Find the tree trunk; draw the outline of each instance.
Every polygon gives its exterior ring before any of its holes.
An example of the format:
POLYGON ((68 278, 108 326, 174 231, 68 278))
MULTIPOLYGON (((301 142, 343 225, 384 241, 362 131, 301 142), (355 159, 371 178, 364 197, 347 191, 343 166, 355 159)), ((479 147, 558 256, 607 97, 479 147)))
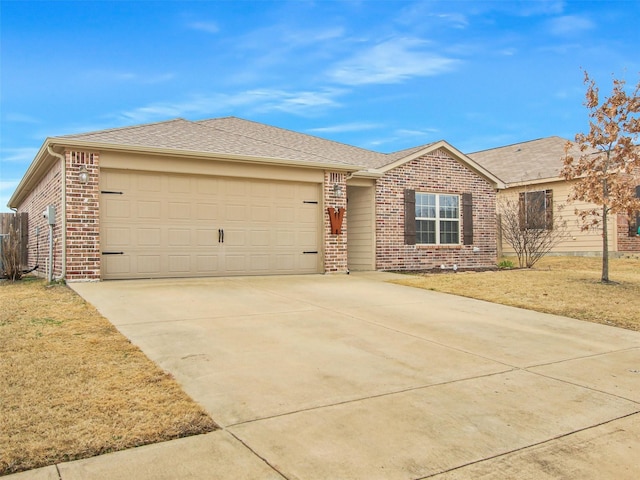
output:
POLYGON ((608 208, 604 204, 603 209, 602 224, 603 232, 602 236, 603 240, 602 265, 602 271, 601 282, 605 283, 609 283, 609 263, 608 240, 608 208))

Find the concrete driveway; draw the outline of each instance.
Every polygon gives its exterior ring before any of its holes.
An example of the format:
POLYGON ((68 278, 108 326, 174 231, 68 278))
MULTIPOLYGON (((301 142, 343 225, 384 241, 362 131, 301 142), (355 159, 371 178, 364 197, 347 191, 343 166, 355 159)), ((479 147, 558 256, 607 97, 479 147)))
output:
POLYGON ((640 475, 640 333, 386 283, 392 274, 371 273, 346 276, 306 276, 102 282, 70 285, 96 307, 153 360, 174 375, 190 395, 206 409, 223 430, 204 435, 57 466, 60 478, 97 478, 422 479, 518 478, 635 479, 640 475))

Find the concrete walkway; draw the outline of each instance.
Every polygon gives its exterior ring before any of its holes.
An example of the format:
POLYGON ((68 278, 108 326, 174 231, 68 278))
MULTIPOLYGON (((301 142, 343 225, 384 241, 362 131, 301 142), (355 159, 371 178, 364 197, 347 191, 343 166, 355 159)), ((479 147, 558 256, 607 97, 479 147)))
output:
POLYGON ((223 429, 216 432, 39 469, 9 477, 13 479, 334 479, 606 479, 635 479, 640 477, 640 333, 386 283, 394 275, 371 273, 346 276, 306 276, 104 282, 72 285, 161 367, 172 373, 223 429))

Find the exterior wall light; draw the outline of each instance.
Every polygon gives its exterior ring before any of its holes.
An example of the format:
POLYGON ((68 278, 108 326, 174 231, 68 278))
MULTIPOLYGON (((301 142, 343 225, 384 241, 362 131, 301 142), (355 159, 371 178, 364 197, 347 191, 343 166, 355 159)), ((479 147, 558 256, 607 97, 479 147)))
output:
POLYGON ((83 185, 88 183, 89 177, 89 173, 85 165, 82 165, 78 173, 78 179, 79 183, 83 184, 83 185))
POLYGON ((343 192, 342 185, 338 184, 340 183, 335 183, 333 186, 333 192, 336 197, 341 197, 343 192))

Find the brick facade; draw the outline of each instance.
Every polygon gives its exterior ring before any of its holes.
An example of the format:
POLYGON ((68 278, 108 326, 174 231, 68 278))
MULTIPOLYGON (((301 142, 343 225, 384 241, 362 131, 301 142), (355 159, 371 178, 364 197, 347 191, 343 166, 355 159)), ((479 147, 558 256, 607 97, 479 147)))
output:
POLYGON ((67 166, 66 172, 67 182, 67 268, 66 277, 69 281, 80 280, 100 280, 100 263, 101 259, 100 250, 99 209, 99 153, 67 151, 65 155, 67 166), (86 169, 88 180, 86 184, 79 183, 79 175, 82 169, 86 169))
POLYGON ((640 252, 640 236, 633 236, 629 235, 629 225, 627 215, 617 215, 617 251, 621 253, 635 253, 640 252))
POLYGON ((347 205, 346 200, 347 196, 346 191, 346 177, 344 173, 329 172, 325 172, 324 176, 323 191, 324 210, 323 215, 324 263, 324 269, 325 273, 332 273, 347 272, 347 223, 348 211, 344 216, 342 225, 341 234, 337 235, 331 233, 330 218, 327 209, 332 206, 336 211, 341 207, 346 209, 347 205), (341 193, 337 195, 334 189, 334 185, 338 185, 341 193))
POLYGON ((50 205, 55 206, 55 225, 53 225, 53 263, 52 278, 60 278, 62 274, 62 189, 61 174, 62 170, 60 161, 56 161, 44 175, 41 180, 26 197, 18 209, 19 213, 27 212, 28 216, 28 263, 25 267, 30 269, 38 266, 34 273, 39 276, 46 276, 49 268, 49 236, 50 228, 47 219, 43 217, 44 210, 50 205))
POLYGON ((28 267, 38 266, 34 273, 40 276, 46 276, 48 272, 49 246, 49 227, 47 219, 43 217, 43 212, 50 204, 55 207, 55 224, 53 228, 53 264, 52 279, 64 278, 70 281, 100 279, 99 225, 99 153, 66 151, 64 155, 66 166, 66 217, 63 218, 63 189, 61 160, 56 160, 48 171, 20 205, 18 212, 27 212, 29 220, 28 267), (66 220, 66 273, 63 267, 63 241, 62 232, 66 220), (85 184, 80 184, 78 175, 83 165, 87 172, 89 181, 85 184))
MULTIPOLYGON (((389 171, 376 181, 375 195, 376 251, 376 270, 424 270, 438 268, 443 264, 450 268, 455 263, 461 269, 492 268, 496 262, 496 240, 495 191, 491 183, 448 154, 446 150, 440 149, 401 165, 389 171), (457 194, 471 193, 473 198, 474 245, 433 246, 417 245, 404 245, 404 191, 408 188, 419 192, 457 194)), ((29 213, 29 268, 39 264, 38 274, 45 275, 47 271, 49 226, 41 214, 49 204, 56 207, 56 223, 54 227, 54 278, 65 278, 69 281, 88 281, 99 280, 101 276, 100 233, 100 192, 99 188, 100 156, 97 152, 67 150, 64 154, 66 175, 66 215, 63 220, 62 181, 62 165, 60 160, 53 161, 49 170, 22 202, 19 211, 29 213), (66 251, 64 256, 62 230, 66 221, 66 251), (80 182, 80 173, 86 171, 88 177, 86 183, 80 182), (66 255, 66 269, 61 265, 66 255)), ((322 226, 324 273, 344 273, 348 271, 347 252, 348 223, 349 211, 344 215, 340 234, 332 233, 328 207, 347 209, 347 174, 325 170, 323 183, 322 226)))
MULTIPOLYGON (((455 264, 462 269, 494 268, 497 260, 496 243, 496 192, 492 185, 485 179, 469 169, 452 157, 442 148, 393 169, 376 181, 376 270, 425 270, 438 268, 443 264, 450 269, 455 264), (451 194, 471 193, 473 197, 473 245, 437 245, 432 246, 420 245, 404 245, 404 189, 413 189, 417 192, 451 194)), ((461 242, 463 225, 461 220, 461 242)))

